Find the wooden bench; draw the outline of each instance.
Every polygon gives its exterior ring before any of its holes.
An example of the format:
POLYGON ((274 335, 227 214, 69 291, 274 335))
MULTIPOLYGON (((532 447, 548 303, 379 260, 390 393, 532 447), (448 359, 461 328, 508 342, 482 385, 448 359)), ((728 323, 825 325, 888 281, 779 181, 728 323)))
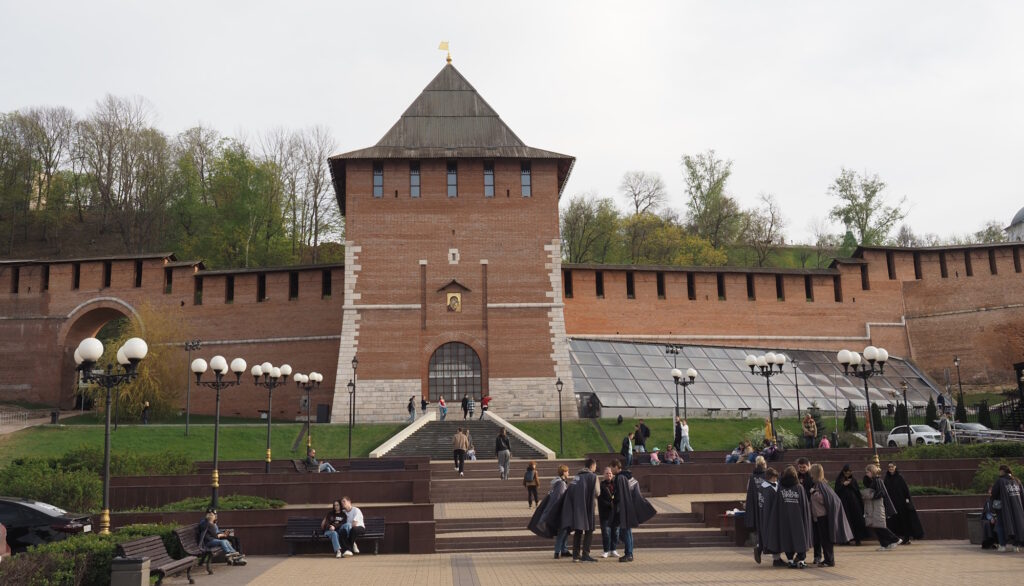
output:
POLYGON ((305 473, 316 472, 316 469, 306 466, 305 460, 294 459, 292 462, 294 466, 296 472, 305 473))
POLYGON ((191 569, 195 564, 197 559, 194 555, 189 555, 179 560, 173 559, 168 553, 161 537, 157 536, 147 537, 117 545, 117 552, 120 557, 133 558, 140 558, 145 557, 150 559, 150 573, 158 575, 157 585, 161 584, 164 577, 177 575, 184 571, 190 585, 195 583, 190 574, 191 569))
POLYGON ((185 553, 196 557, 200 566, 205 565, 208 574, 212 574, 211 563, 214 556, 223 553, 223 549, 216 545, 209 548, 205 549, 198 543, 197 538, 199 523, 189 525, 173 530, 176 536, 180 545, 185 553))
POLYGON ((373 459, 369 460, 357 460, 350 462, 349 467, 349 471, 401 471, 405 470, 405 464, 404 460, 385 459, 373 459))
POLYGON ((707 415, 709 418, 713 418, 721 409, 722 408, 715 408, 711 407, 713 408, 707 408, 706 411, 707 415))
MULTIPOLYGON (((323 541, 330 542, 321 529, 322 518, 288 517, 284 538, 289 544, 289 555, 294 555, 295 543, 306 542, 316 543, 323 541)), ((366 526, 364 534, 357 539, 361 541, 372 541, 374 545, 374 555, 379 554, 379 544, 385 536, 385 519, 381 517, 364 518, 366 526)))

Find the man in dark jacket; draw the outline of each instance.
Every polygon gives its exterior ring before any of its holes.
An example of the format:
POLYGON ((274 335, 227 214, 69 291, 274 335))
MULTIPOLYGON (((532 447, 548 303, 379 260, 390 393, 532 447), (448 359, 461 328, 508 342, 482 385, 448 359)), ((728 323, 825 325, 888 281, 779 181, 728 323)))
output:
POLYGON ((759 513, 760 507, 758 501, 759 492, 758 489, 763 482, 766 468, 766 462, 762 456, 758 456, 755 460, 755 466, 748 483, 745 506, 744 521, 745 526, 754 533, 755 540, 754 553, 754 558, 757 564, 761 564, 761 555, 763 551, 761 540, 761 533, 759 529, 759 513))
POLYGON ((469 408, 469 400, 468 395, 464 395, 461 402, 461 407, 463 411, 464 415, 464 420, 468 418, 469 408))
MULTIPOLYGON (((997 521, 1002 527, 1003 538, 1006 543, 1013 543, 1015 550, 1019 551, 1020 547, 1024 545, 1024 505, 1023 501, 1024 497, 1021 482, 1014 477, 1008 465, 1001 465, 999 469, 1000 477, 996 480, 990 495, 993 501, 998 501, 997 521)), ((1000 543, 1000 551, 1004 551, 1004 543, 1000 543)))
POLYGON ((620 557, 616 549, 618 538, 618 532, 613 518, 615 503, 615 476, 610 467, 606 467, 600 480, 597 504, 602 533, 603 549, 602 558, 608 558, 611 554, 616 558, 620 557))
POLYGON ((851 467, 847 464, 843 467, 834 484, 834 490, 842 502, 843 509, 853 533, 853 541, 856 546, 861 545, 861 540, 870 538, 871 534, 865 524, 863 498, 860 492, 860 485, 853 475, 851 467))
POLYGON ((635 431, 631 431, 623 438, 620 451, 625 463, 625 468, 629 468, 632 463, 635 431))
MULTIPOLYGON (((767 552, 772 555, 774 567, 787 566, 781 558, 781 552, 774 549, 770 549, 768 535, 769 527, 775 526, 770 522, 775 506, 776 493, 778 488, 778 472, 773 468, 769 467, 765 469, 763 480, 757 488, 756 515, 758 531, 758 546, 762 552, 767 552)), ((773 541, 772 547, 778 547, 773 541)))
POLYGON ((594 509, 599 488, 598 480, 596 474, 596 462, 589 458, 584 461, 583 467, 571 481, 567 489, 562 509, 562 515, 561 526, 574 531, 573 542, 573 561, 597 562, 590 554, 594 527, 594 509))
POLYGON ((682 434, 682 423, 680 418, 677 414, 674 419, 674 434, 673 445, 677 452, 681 450, 682 434))
POLYGON ((805 568, 806 550, 812 547, 812 536, 811 515, 807 495, 797 476, 796 467, 788 466, 782 474, 773 504, 769 510, 771 515, 767 518, 765 542, 766 549, 775 552, 785 552, 791 568, 805 568))
POLYGON ((655 511, 648 501, 640 494, 639 485, 628 470, 623 470, 619 461, 614 461, 611 465, 612 470, 615 474, 615 509, 614 516, 620 536, 624 544, 624 555, 618 561, 623 562, 632 562, 634 553, 632 530, 655 515, 655 511))
POLYGON ((634 438, 634 442, 638 450, 642 452, 647 452, 646 443, 651 434, 649 427, 645 425, 644 419, 640 418, 637 425, 637 433, 634 438))
POLYGON ((896 510, 896 515, 887 518, 887 527, 902 540, 904 544, 909 544, 912 539, 923 539, 924 531, 913 503, 909 488, 905 480, 899 472, 895 463, 890 461, 887 468, 884 484, 896 510))

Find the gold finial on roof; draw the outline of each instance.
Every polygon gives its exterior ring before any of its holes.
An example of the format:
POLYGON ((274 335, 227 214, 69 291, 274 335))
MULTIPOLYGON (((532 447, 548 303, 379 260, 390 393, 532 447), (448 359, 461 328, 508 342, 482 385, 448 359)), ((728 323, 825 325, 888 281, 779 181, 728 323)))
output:
POLYGON ((449 49, 449 41, 442 41, 439 45, 438 50, 442 50, 447 52, 446 61, 448 64, 452 64, 452 60, 449 49))

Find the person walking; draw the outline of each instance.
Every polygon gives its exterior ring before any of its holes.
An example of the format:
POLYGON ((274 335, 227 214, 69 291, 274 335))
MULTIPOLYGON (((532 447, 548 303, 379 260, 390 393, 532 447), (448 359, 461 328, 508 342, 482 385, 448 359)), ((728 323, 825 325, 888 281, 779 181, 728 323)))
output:
POLYGON ((647 453, 646 445, 651 433, 649 427, 645 424, 644 419, 640 418, 638 421, 636 428, 636 434, 634 440, 635 446, 639 452, 647 453))
POLYGON ((507 480, 510 472, 510 459, 511 455, 510 446, 510 441, 508 437, 506 428, 502 427, 499 432, 496 438, 495 445, 496 456, 498 461, 501 480, 507 480))
POLYGON ((535 461, 530 461, 527 466, 523 480, 523 486, 527 489, 528 501, 528 509, 539 503, 538 494, 538 490, 540 483, 539 478, 539 474, 537 470, 537 465, 535 461))
POLYGON ((464 420, 468 419, 469 407, 469 399, 468 394, 464 394, 464 396, 461 401, 461 406, 464 416, 464 420))
POLYGON ((810 476, 813 482, 810 494, 810 504, 812 516, 814 523, 812 527, 816 553, 820 551, 824 557, 816 563, 818 567, 835 567, 834 548, 835 543, 844 544, 853 539, 853 533, 846 518, 841 499, 825 481, 823 466, 815 464, 810 467, 810 476))
POLYGON ((143 407, 141 414, 141 420, 143 425, 148 425, 149 421, 150 407, 150 403, 147 401, 145 401, 143 407))
POLYGON ((863 500, 858 481, 854 478, 850 465, 846 464, 842 469, 835 481, 834 488, 842 503, 844 512, 853 533, 853 538, 854 545, 860 546, 863 539, 868 539, 871 535, 865 524, 863 500))
POLYGON ((676 449, 681 453, 694 451, 690 443, 688 422, 685 418, 681 420, 679 427, 680 439, 680 447, 676 449))
POLYGON ((593 533, 595 528, 594 513, 599 484, 596 474, 596 462, 589 458, 584 461, 583 466, 571 480, 567 489, 562 511, 561 526, 574 532, 572 553, 573 561, 594 562, 598 561, 590 555, 593 533))
POLYGON ((551 481, 549 492, 535 510, 527 527, 533 533, 543 538, 555 538, 554 559, 568 558, 570 553, 566 548, 568 535, 568 529, 561 529, 561 514, 569 476, 569 471, 567 465, 559 465, 556 477, 551 481))
POLYGON ((806 567, 806 550, 812 547, 812 520, 807 494, 800 482, 795 466, 787 466, 781 476, 773 504, 769 509, 771 516, 766 528, 765 547, 772 552, 785 552, 789 568, 801 569, 806 567))
POLYGON ((607 559, 610 555, 619 559, 620 555, 616 549, 618 538, 618 530, 613 518, 615 503, 615 477, 610 467, 605 467, 600 482, 597 503, 599 518, 601 529, 603 550, 602 557, 607 559))
POLYGON ((817 425, 810 413, 806 413, 802 421, 802 425, 804 444, 805 449, 813 449, 815 446, 815 442, 817 435, 817 425))
POLYGON ((612 462, 611 467, 615 475, 615 511, 613 515, 619 535, 624 545, 624 556, 619 558, 619 562, 634 562, 634 546, 632 530, 653 517, 656 513, 653 507, 642 495, 639 488, 639 483, 628 470, 623 470, 618 460, 612 462))
POLYGON ((924 531, 912 499, 909 488, 905 480, 899 472, 895 463, 891 462, 887 465, 887 470, 884 480, 884 485, 895 508, 897 514, 887 519, 887 527, 906 544, 910 544, 912 539, 923 539, 924 531))
POLYGON ((944 444, 953 443, 952 427, 947 413, 943 412, 938 423, 938 429, 942 435, 944 444))
POLYGON ((870 463, 866 468, 863 483, 862 495, 865 512, 865 524, 874 530, 880 545, 877 551, 887 551, 894 550, 902 541, 888 529, 886 519, 896 513, 895 508, 886 490, 883 482, 880 477, 880 468, 870 463))
POLYGON ((482 397, 480 402, 481 404, 480 420, 482 420, 486 412, 488 411, 489 405, 492 399, 491 395, 487 395, 482 397))
POLYGON ((631 466, 633 457, 635 431, 631 431, 623 438, 622 442, 620 452, 625 462, 625 466, 627 469, 631 466))
POLYGON ((454 435, 452 444, 455 467, 455 470, 458 471, 460 477, 464 477, 464 467, 466 452, 469 447, 469 441, 468 437, 460 426, 454 435))
POLYGON ((415 409, 414 396, 410 396, 407 408, 409 415, 409 423, 415 421, 415 409))
POLYGON ((676 452, 681 451, 682 441, 682 420, 677 414, 674 418, 674 424, 673 426, 674 434, 672 446, 678 451, 676 452))
POLYGON ((766 460, 761 456, 757 456, 754 465, 754 469, 748 481, 745 504, 744 525, 753 533, 755 542, 754 549, 754 558, 756 563, 760 564, 763 551, 761 540, 763 531, 760 530, 760 517, 758 513, 762 505, 759 502, 759 488, 764 481, 765 472, 767 468, 766 460))
POLYGON ((471 396, 468 401, 468 418, 473 420, 475 408, 475 401, 471 396))
POLYGON ((1011 542, 1015 551, 1019 551, 1024 544, 1024 499, 1024 490, 1020 481, 1014 477, 1009 466, 1004 464, 999 467, 999 477, 994 484, 990 495, 997 518, 996 523, 1000 525, 999 540, 999 551, 1006 551, 1006 544, 1011 542))
POLYGON ((422 397, 420 402, 421 408, 421 414, 425 415, 427 411, 429 404, 429 403, 425 397, 422 397))
POLYGON ((444 421, 446 419, 447 411, 447 406, 443 396, 439 397, 438 405, 440 421, 444 421))

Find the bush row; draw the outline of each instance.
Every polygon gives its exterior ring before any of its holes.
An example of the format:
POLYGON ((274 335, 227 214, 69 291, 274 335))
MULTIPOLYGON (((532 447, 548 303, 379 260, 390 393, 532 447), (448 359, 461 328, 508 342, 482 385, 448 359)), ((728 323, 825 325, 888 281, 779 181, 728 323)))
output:
MULTIPOLYGON (((219 497, 218 502, 219 511, 238 510, 275 509, 284 507, 287 503, 281 500, 248 495, 229 495, 219 497)), ((153 508, 140 508, 135 510, 142 511, 165 512, 198 511, 204 511, 210 505, 210 497, 204 496, 202 497, 192 497, 153 508)))
POLYGON ((1002 442, 993 443, 920 445, 901 450, 900 459, 945 459, 968 458, 1024 458, 1024 443, 1002 442))

